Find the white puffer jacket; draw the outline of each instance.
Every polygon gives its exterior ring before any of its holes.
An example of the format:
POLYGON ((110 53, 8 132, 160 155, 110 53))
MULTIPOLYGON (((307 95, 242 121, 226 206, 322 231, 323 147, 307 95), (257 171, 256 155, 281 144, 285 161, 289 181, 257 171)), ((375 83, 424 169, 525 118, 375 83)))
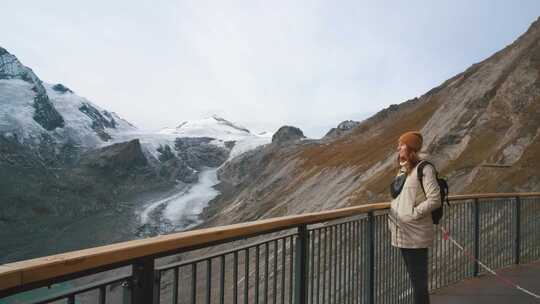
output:
MULTIPOLYGON (((402 248, 426 248, 432 246, 435 232, 431 216, 431 212, 441 205, 439 185, 437 184, 435 169, 430 165, 425 165, 423 169, 423 183, 426 194, 425 196, 418 179, 417 171, 418 167, 414 168, 407 178, 400 194, 391 202, 391 206, 388 223, 391 234, 391 242, 392 246, 402 248)), ((399 174, 405 174, 403 168, 399 174)))

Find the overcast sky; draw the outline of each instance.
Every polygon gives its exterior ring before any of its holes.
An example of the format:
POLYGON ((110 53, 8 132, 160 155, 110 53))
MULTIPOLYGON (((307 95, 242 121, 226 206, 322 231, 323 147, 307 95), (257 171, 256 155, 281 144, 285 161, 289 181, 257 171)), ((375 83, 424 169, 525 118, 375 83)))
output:
POLYGON ((317 138, 346 118, 359 120, 388 106, 418 96, 511 43, 540 15, 540 1, 455 0, 447 1, 225 1, 161 1, 113 0, 71 1, 1 1, 0 45, 15 55, 44 81, 63 84, 107 110, 113 111, 143 129, 158 129, 175 126, 183 121, 201 118, 216 114, 255 131, 273 131, 285 124, 300 127, 308 137, 317 138))

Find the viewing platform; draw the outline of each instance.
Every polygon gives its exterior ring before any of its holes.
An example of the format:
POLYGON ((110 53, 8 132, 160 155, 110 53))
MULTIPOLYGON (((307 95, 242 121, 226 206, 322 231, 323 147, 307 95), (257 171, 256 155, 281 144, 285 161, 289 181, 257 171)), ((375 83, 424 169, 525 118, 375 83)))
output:
MULTIPOLYGON (((447 287, 436 290, 431 296, 431 303, 436 304, 487 304, 510 303, 528 304, 529 303, 540 303, 540 299, 537 299, 517 289, 510 287, 492 275, 486 275, 479 277, 468 279, 447 287)), ((540 294, 540 261, 528 264, 513 266, 497 271, 501 275, 524 288, 537 294, 540 294)))
MULTIPOLYGON (((103 304, 212 303, 311 304, 342 303, 413 303, 411 285, 399 251, 390 245, 387 213, 390 203, 378 203, 320 212, 266 219, 256 221, 189 231, 126 242, 0 265, 0 304, 31 303, 96 303, 103 304)), ((474 259, 501 273, 504 281, 508 279, 537 294, 540 290, 540 193, 496 193, 452 196, 439 226, 448 231, 449 239, 438 228, 434 245, 429 252, 429 286, 433 303, 540 303, 537 299, 502 282, 487 272, 474 259)))

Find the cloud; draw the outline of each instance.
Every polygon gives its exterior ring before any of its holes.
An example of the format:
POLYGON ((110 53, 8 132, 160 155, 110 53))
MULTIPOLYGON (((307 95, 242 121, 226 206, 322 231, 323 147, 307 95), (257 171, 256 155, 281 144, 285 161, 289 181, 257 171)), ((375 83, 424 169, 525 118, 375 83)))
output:
POLYGON ((202 1, 104 1, 78 2, 53 1, 13 2, 2 5, 6 13, 0 21, 0 27, 11 29, 4 33, 0 45, 11 51, 46 81, 63 83, 103 107, 116 112, 140 127, 152 129, 176 125, 184 120, 197 119, 214 113, 258 131, 273 131, 285 124, 301 127, 309 137, 320 137, 342 120, 363 117, 387 106, 422 94, 452 76, 510 43, 530 25, 540 8, 539 1, 522 1, 518 7, 507 1, 454 1, 445 3, 428 1, 202 1))

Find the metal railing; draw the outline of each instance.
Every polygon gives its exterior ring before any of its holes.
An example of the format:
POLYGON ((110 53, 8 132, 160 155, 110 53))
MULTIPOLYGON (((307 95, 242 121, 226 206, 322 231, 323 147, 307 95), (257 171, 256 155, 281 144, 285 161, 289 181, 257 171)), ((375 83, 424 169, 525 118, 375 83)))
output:
MULTIPOLYGON (((285 217, 187 232, 118 244, 32 260, 0 265, 0 303, 23 303, 15 299, 26 291, 66 281, 75 282, 65 290, 26 303, 221 303, 259 303, 263 304, 308 303, 412 303, 412 290, 399 250, 391 246, 387 220, 388 203, 382 203, 302 215, 285 217), (106 279, 88 282, 97 272, 106 279), (79 277, 86 277, 85 283, 77 283, 79 277)), ((495 269, 514 264, 531 262, 540 259, 540 193, 514 193, 510 194, 486 194, 453 196, 451 206, 446 206, 441 224, 460 243, 484 263, 495 269)), ((430 289, 434 290, 482 273, 476 263, 471 263, 462 252, 443 239, 438 231, 429 259, 430 289)))

